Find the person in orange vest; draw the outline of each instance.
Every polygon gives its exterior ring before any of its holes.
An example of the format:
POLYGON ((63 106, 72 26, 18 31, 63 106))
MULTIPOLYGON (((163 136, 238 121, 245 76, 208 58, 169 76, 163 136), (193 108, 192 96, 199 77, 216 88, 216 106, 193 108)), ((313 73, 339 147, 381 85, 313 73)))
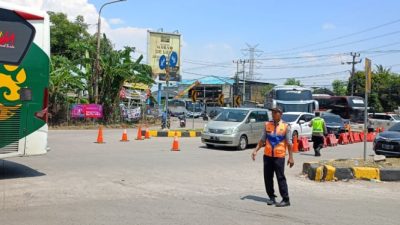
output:
POLYGON ((285 123, 281 120, 282 112, 280 108, 277 107, 272 109, 271 108, 273 120, 265 123, 265 128, 256 149, 252 153, 252 159, 255 160, 258 151, 265 145, 264 150, 264 155, 263 159, 264 165, 264 178, 265 188, 268 196, 267 203, 269 205, 274 205, 277 207, 283 207, 290 206, 288 188, 284 172, 285 164, 285 159, 287 148, 289 153, 289 158, 287 163, 291 168, 294 164, 292 149, 292 139, 289 125, 285 123), (276 175, 280 194, 283 200, 279 203, 276 202, 276 196, 274 190, 274 181, 273 183, 274 172, 276 175))

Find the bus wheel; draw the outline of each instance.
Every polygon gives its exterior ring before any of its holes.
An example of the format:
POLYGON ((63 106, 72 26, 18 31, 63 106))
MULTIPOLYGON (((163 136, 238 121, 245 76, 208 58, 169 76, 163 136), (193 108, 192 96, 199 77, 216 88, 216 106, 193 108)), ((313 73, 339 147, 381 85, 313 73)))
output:
POLYGON ((239 140, 239 144, 237 148, 239 150, 245 150, 247 148, 248 142, 247 137, 244 135, 242 135, 239 140))

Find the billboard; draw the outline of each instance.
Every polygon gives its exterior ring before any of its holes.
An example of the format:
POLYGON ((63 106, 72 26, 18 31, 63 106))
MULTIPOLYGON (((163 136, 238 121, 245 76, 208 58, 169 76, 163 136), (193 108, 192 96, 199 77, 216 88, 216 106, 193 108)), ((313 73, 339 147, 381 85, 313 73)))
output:
POLYGON ((159 78, 160 81, 166 81, 166 71, 159 68, 159 60, 162 55, 166 56, 168 59, 172 52, 176 52, 178 56, 178 61, 176 67, 170 68, 169 73, 170 81, 181 81, 180 68, 180 64, 181 60, 180 58, 181 54, 180 47, 180 41, 181 35, 179 34, 148 31, 147 44, 147 53, 148 65, 152 66, 153 77, 154 79, 159 78))
POLYGON ((102 118, 103 116, 103 110, 102 105, 94 104, 74 104, 71 109, 71 118, 102 118))

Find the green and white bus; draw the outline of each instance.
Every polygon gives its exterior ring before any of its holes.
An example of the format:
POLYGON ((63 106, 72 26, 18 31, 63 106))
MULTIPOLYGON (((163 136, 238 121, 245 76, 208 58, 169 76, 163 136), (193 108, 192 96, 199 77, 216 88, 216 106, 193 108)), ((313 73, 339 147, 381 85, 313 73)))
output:
POLYGON ((47 153, 47 143, 48 131, 47 120, 50 50, 50 27, 49 18, 46 12, 41 11, 14 5, 6 2, 0 2, 0 159, 10 157, 40 155, 47 153))

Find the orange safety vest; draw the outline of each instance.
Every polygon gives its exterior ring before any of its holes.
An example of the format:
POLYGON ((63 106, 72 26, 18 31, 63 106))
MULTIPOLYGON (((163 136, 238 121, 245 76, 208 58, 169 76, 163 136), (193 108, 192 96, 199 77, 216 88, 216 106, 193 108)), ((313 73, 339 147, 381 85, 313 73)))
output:
POLYGON ((266 141, 264 153, 266 156, 279 158, 283 158, 286 156, 287 142, 286 137, 287 129, 288 125, 286 123, 280 122, 278 126, 275 127, 274 122, 267 122, 265 123, 266 135, 266 141))

